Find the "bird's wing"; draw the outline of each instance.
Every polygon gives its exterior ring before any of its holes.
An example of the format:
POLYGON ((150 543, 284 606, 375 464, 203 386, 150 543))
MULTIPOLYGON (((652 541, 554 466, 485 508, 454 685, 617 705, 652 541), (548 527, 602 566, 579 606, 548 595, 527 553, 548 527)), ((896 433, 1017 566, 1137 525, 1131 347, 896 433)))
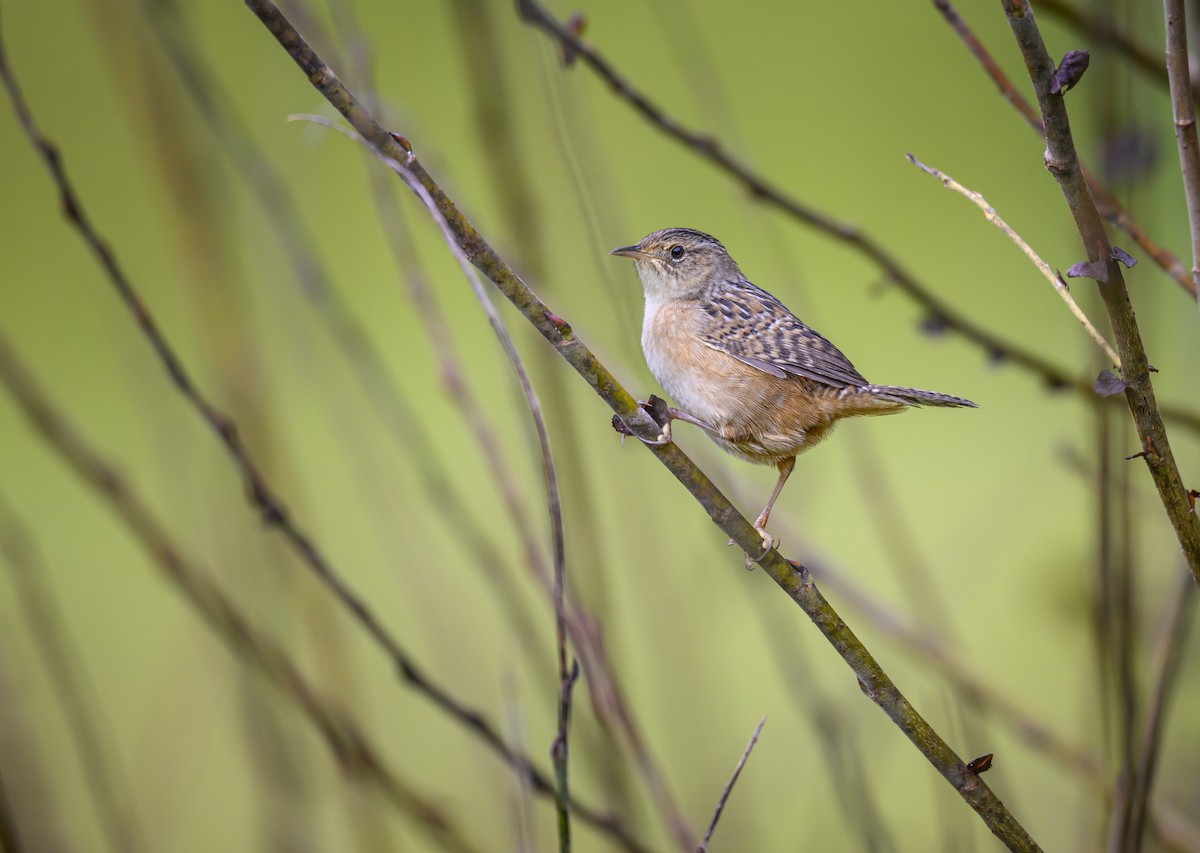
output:
POLYGON ((704 307, 709 319, 700 336, 706 345, 776 377, 801 376, 833 387, 860 386, 868 384, 845 355, 824 337, 804 324, 773 296, 745 280, 730 288, 722 288, 719 293, 705 301, 704 307))

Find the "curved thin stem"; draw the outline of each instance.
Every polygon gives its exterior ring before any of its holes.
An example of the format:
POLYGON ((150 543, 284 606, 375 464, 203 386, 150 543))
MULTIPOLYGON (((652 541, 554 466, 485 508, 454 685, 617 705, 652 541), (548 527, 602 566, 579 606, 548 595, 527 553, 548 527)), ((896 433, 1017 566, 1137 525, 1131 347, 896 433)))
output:
POLYGON ((996 212, 982 195, 965 187, 944 173, 919 161, 911 154, 906 154, 908 161, 938 180, 946 187, 964 196, 981 210, 987 220, 1001 230, 1026 256, 1049 282, 1091 338, 1104 353, 1114 367, 1120 369, 1120 358, 1076 303, 1062 279, 1048 265, 996 212))

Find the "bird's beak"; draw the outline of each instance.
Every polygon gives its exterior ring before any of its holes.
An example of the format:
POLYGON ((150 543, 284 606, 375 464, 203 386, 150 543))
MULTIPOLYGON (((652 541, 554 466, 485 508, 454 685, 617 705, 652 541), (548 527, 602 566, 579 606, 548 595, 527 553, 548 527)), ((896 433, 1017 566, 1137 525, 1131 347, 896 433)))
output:
POLYGON ((648 253, 641 251, 638 245, 632 245, 614 249, 609 253, 612 255, 627 257, 635 259, 652 257, 648 253))

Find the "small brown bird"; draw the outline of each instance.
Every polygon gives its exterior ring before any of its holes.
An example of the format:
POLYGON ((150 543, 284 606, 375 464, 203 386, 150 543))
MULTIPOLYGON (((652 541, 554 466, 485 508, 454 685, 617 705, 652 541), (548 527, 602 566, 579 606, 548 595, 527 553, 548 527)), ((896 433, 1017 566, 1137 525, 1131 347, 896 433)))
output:
POLYGON ((800 321, 776 298, 748 281, 722 244, 712 236, 695 230, 676 228, 653 232, 634 245, 614 249, 610 254, 633 258, 646 295, 642 345, 650 370, 680 409, 670 409, 660 442, 671 441, 671 421, 678 419, 701 427, 723 450, 753 463, 776 465, 780 477, 754 526, 764 540, 764 557, 775 542, 765 529, 772 508, 793 469, 795 457, 826 437, 839 419, 853 416, 893 414, 910 406, 977 407, 969 400, 924 390, 870 384, 832 343, 800 321))

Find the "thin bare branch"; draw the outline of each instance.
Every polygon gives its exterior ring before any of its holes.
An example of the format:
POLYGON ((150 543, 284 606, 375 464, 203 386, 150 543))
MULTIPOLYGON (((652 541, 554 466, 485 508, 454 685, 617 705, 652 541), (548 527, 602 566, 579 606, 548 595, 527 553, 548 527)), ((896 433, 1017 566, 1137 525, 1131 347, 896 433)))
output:
POLYGON ((281 647, 266 639, 206 573, 185 556, 141 498, 129 488, 117 470, 105 463, 52 405, 17 358, 6 339, 0 335, 0 380, 34 431, 116 515, 162 571, 164 577, 205 620, 213 631, 254 671, 290 702, 316 727, 347 776, 375 789, 400 811, 410 816, 431 840, 450 849, 465 851, 475 849, 441 811, 408 783, 395 774, 356 723, 313 689, 281 647))
POLYGON ((1092 339, 1105 354, 1113 366, 1120 370, 1120 358, 1090 321, 1075 301, 1061 278, 995 211, 982 195, 965 187, 944 173, 921 162, 911 154, 906 154, 909 162, 940 181, 944 186, 964 196, 982 211, 986 220, 1001 230, 1026 256, 1051 285, 1092 339))
POLYGON ((697 849, 697 853, 706 853, 716 827, 734 786, 738 779, 756 743, 767 718, 763 716, 753 732, 729 779, 723 789, 705 833, 697 849))
POLYGON ((1079 165, 1063 95, 1049 92, 1055 66, 1047 51, 1027 0, 1000 0, 1033 83, 1046 132, 1045 165, 1058 182, 1077 227, 1089 263, 1097 266, 1098 288, 1109 317, 1121 359, 1125 397, 1138 432, 1146 464, 1194 578, 1200 583, 1200 521, 1193 509, 1176 464, 1156 400, 1147 358, 1124 280, 1121 264, 1115 259, 1106 232, 1079 165))
POLYGON ((1197 138, 1194 97, 1189 62, 1184 0, 1164 0, 1166 43, 1165 54, 1174 121, 1174 125, 1190 227, 1192 255, 1192 278, 1195 292, 1200 301, 1200 143, 1197 138))
MULTIPOLYGON (((42 158, 59 193, 67 220, 88 246, 164 368, 173 387, 188 401, 218 438, 245 481, 247 495, 267 525, 278 530, 297 555, 392 662, 398 677, 475 735, 507 763, 527 769, 539 795, 552 795, 555 786, 528 758, 513 751, 485 715, 462 704, 428 674, 335 569, 304 530, 291 517, 282 500, 265 479, 241 440, 234 420, 214 405, 201 391, 120 266, 115 254, 91 223, 67 175, 57 148, 37 127, 12 74, 3 44, 0 40, 0 78, 8 92, 22 129, 42 158)), ((601 829, 628 849, 643 849, 618 821, 576 801, 574 810, 580 819, 601 829)))
MULTIPOLYGON (((657 425, 577 336, 566 321, 552 313, 481 236, 419 162, 410 144, 383 129, 269 0, 245 0, 247 5, 287 52, 308 80, 381 155, 402 165, 429 192, 467 257, 482 271, 611 408, 633 434, 652 442, 660 432, 657 425)), ((759 565, 805 612, 853 670, 863 692, 883 710, 1000 839, 1016 851, 1040 848, 977 774, 973 773, 917 712, 818 591, 807 569, 771 551, 760 558, 759 565)), ((676 445, 646 446, 702 505, 712 520, 748 554, 760 550, 761 538, 747 520, 676 445)))

